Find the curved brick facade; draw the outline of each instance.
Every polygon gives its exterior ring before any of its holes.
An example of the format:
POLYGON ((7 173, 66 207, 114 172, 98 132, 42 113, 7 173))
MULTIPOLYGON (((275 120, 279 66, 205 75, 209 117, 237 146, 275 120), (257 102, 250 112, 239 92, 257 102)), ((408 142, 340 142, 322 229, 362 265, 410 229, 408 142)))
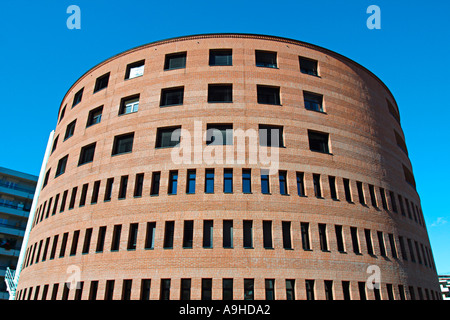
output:
MULTIPOLYGON (((269 36, 228 34, 181 37, 148 44, 114 56, 89 70, 68 91, 62 102, 55 131, 54 149, 47 164, 48 178, 40 196, 18 289, 17 299, 90 299, 190 298, 195 299, 251 298, 300 299, 352 298, 437 299, 439 289, 435 267, 394 98, 382 82, 362 66, 334 52, 299 41, 269 36), (245 163, 208 164, 204 161, 174 163, 172 152, 177 148, 158 148, 157 128, 180 126, 194 136, 194 127, 198 125, 203 133, 212 124, 226 124, 236 130, 258 132, 260 125, 272 125, 282 129, 282 147, 263 147, 257 142, 258 151, 272 149, 279 153, 276 170, 269 177, 268 191, 261 178, 261 162, 249 163, 252 152, 250 138, 245 145, 245 163), (364 284, 378 266, 381 278, 380 291, 369 290, 364 284), (66 290, 64 284, 74 279, 83 284, 79 290, 66 290), (171 172, 176 174, 177 194, 168 194, 172 185, 171 172), (118 137, 130 133, 134 134, 120 143, 118 137), (215 91, 211 84, 227 84, 215 91), (195 175, 195 192, 189 187, 195 175), (90 112, 102 105, 101 113, 90 112), (155 186, 160 172, 159 191, 155 186), (76 120, 73 133, 69 125, 76 120), (219 53, 210 49, 228 49, 219 53)), ((200 153, 207 145, 202 140, 200 153)), ((192 147, 192 155, 199 150, 192 147)))

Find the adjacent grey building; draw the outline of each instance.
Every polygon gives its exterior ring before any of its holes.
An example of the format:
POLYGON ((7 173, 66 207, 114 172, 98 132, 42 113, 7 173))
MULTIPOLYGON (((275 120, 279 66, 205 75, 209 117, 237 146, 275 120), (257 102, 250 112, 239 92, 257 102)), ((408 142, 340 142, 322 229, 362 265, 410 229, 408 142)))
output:
POLYGON ((33 199, 38 178, 37 176, 32 175, 1 167, 0 168, 0 300, 5 300, 9 298, 9 294, 6 290, 6 284, 4 280, 7 268, 15 271, 17 263, 33 199))

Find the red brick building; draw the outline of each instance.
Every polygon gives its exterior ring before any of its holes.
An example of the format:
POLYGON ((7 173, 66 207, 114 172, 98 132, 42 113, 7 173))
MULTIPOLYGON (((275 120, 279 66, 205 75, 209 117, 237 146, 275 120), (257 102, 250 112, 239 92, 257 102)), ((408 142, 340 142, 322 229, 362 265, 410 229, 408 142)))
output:
POLYGON ((357 63, 332 51, 300 41, 270 36, 239 34, 212 34, 181 37, 155 42, 132 49, 108 59, 89 70, 72 85, 61 103, 52 151, 46 167, 46 176, 34 219, 15 299, 326 299, 438 299, 439 285, 430 245, 395 100, 388 88, 372 73, 357 63), (260 156, 270 153, 270 172, 260 156), (366 285, 374 279, 380 282, 379 290, 366 285), (77 289, 68 290, 67 282, 78 283, 77 289), (214 139, 206 135, 207 129, 215 129, 214 139), (180 146, 176 134, 176 129, 182 129, 180 146), (248 134, 243 143, 237 143, 243 132, 248 134), (226 149, 228 158, 216 156, 226 149), (177 153, 187 157, 178 162, 177 153))

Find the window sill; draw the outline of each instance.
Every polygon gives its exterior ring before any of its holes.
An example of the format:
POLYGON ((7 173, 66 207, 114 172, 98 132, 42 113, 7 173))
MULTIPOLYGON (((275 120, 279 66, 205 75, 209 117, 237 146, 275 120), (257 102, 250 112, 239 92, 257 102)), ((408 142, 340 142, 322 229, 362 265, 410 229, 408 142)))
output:
POLYGON ((301 73, 302 74, 310 76, 313 76, 319 78, 323 78, 321 76, 317 74, 313 74, 305 72, 300 71, 301 73))
POLYGON ((316 150, 311 150, 310 148, 311 153, 312 152, 323 154, 329 155, 333 156, 333 153, 328 152, 324 152, 316 150))
POLYGON ((77 167, 84 166, 82 165, 88 164, 94 162, 92 161, 94 160, 90 161, 79 164, 78 165, 77 167))
POLYGON ((126 113, 120 113, 118 114, 119 118, 121 116, 123 116, 136 113, 139 111, 137 110, 135 111, 134 111, 126 113))
POLYGON ((244 247, 244 249, 254 249, 254 247, 244 247))
POLYGON ((310 111, 317 113, 328 115, 328 113, 324 111, 317 110, 311 109, 309 109, 305 107, 305 110, 310 111))
POLYGON ((155 147, 155 149, 168 149, 172 148, 179 147, 179 144, 178 144, 174 146, 165 146, 155 147))
POLYGON ((95 94, 104 90, 108 88, 107 86, 105 87, 104 87, 93 92, 93 94, 95 94))
POLYGON ((208 103, 212 104, 223 103, 233 103, 233 101, 208 101, 208 103))
POLYGON ((150 194, 150 197, 155 197, 159 196, 159 194, 150 194))
POLYGON ((163 70, 165 71, 169 71, 181 69, 186 69, 185 65, 184 67, 169 68, 163 70))
POLYGON ((111 157, 113 157, 126 154, 131 154, 132 152, 133 151, 130 151, 126 152, 119 153, 113 154, 111 154, 111 157))
POLYGON ((178 106, 183 105, 183 103, 179 103, 177 104, 164 105, 160 105, 160 108, 170 107, 174 106, 178 106))
POLYGON ((285 196, 289 196, 291 195, 286 193, 282 194, 280 192, 280 195, 285 196))
POLYGON ((142 77, 145 75, 143 74, 141 75, 130 78, 125 78, 124 81, 130 80, 142 77))
POLYGON ((231 64, 223 65, 217 64, 215 65, 209 64, 210 67, 222 67, 220 66, 224 67, 223 66, 225 67, 230 66, 234 66, 231 64))

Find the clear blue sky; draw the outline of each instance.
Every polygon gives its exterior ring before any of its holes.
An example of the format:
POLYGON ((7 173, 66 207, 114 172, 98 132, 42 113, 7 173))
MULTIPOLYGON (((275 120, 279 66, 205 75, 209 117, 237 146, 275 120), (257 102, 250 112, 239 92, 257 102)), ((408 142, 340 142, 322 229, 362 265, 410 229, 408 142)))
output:
POLYGON ((450 30, 449 26, 450 2, 439 0, 417 1, 390 0, 338 0, 216 1, 150 1, 60 0, 21 1, 3 0, 0 9, 0 91, 1 95, 0 136, 1 140, 0 166, 38 175, 49 133, 55 126, 59 105, 66 91, 86 71, 103 60, 132 47, 162 39, 190 34, 224 32, 257 33, 287 37, 312 43, 332 50, 351 58, 376 74, 392 90, 400 109, 402 122, 426 221, 438 272, 450 274, 450 256, 448 247, 450 231, 450 212, 448 200, 450 196, 450 149, 449 134, 450 104, 447 95, 450 90, 450 30), (70 30, 66 27, 67 7, 74 4, 81 8, 81 30, 70 30), (374 4, 381 8, 381 30, 370 30, 366 27, 367 7, 374 4))

